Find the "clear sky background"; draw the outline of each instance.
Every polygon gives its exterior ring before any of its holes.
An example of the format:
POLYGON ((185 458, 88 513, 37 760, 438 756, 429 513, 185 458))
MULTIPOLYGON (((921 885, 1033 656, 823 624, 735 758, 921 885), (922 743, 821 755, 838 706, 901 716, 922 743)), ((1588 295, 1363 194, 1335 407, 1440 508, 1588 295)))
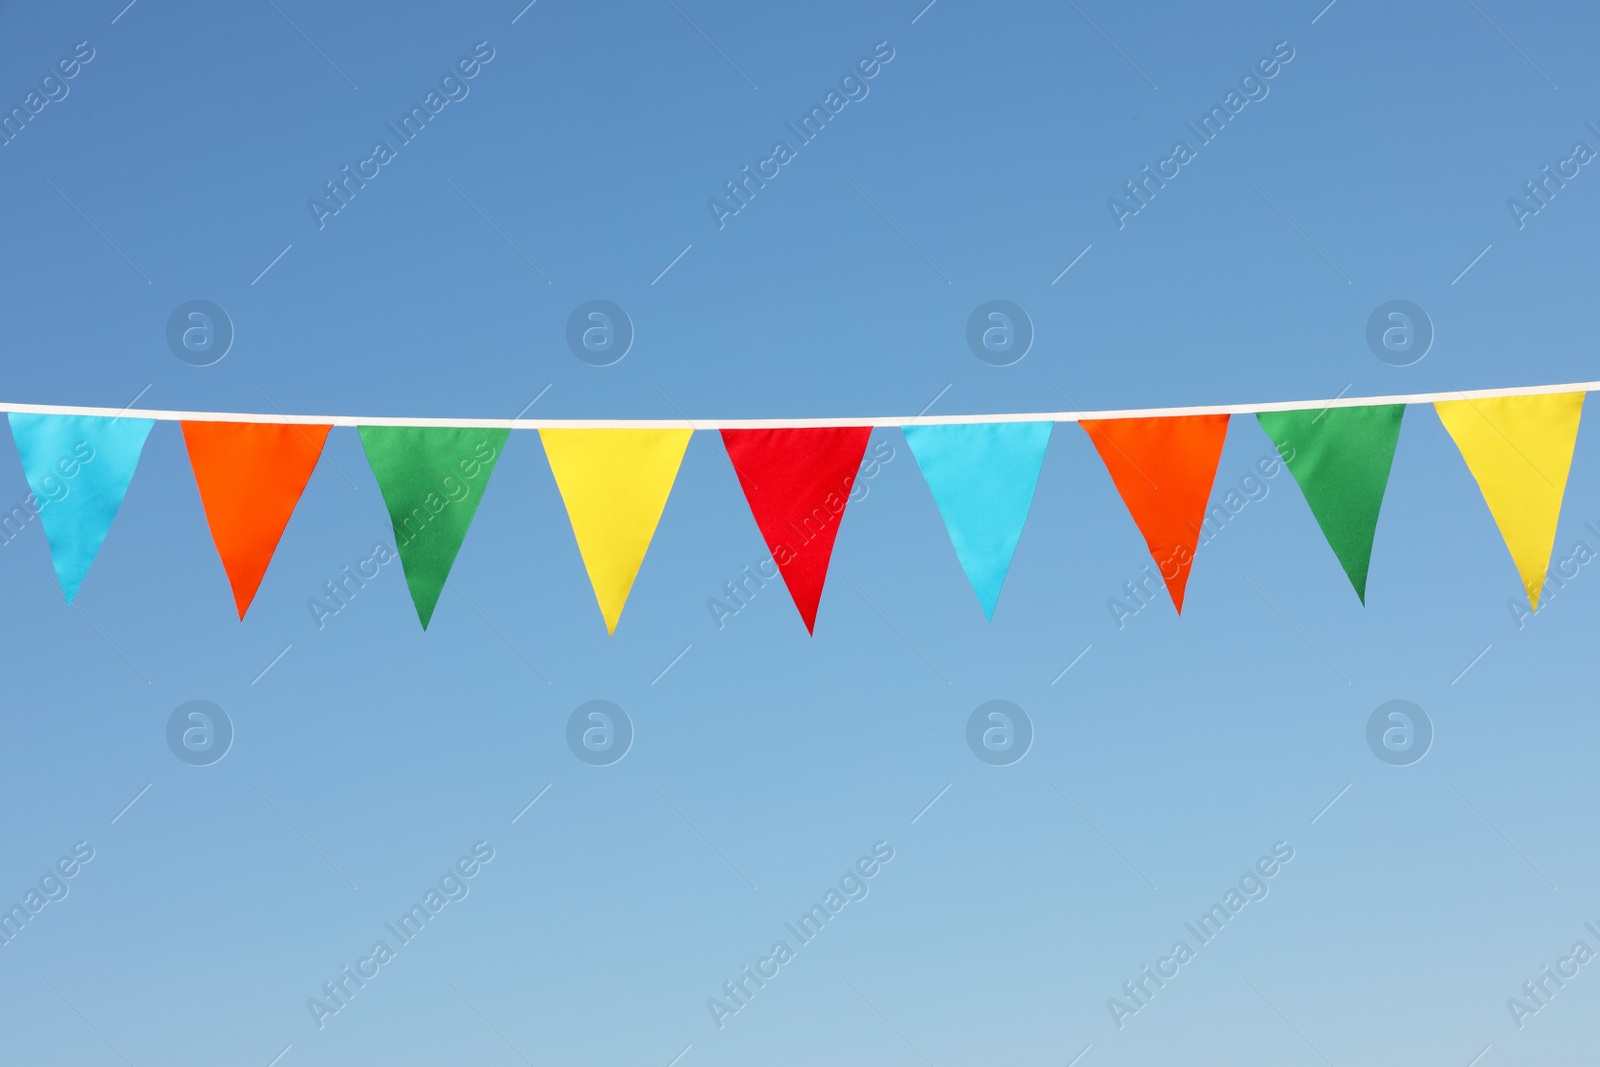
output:
MULTIPOLYGON (((393 563, 320 630, 306 601, 393 535, 354 430, 335 430, 247 620, 237 622, 176 425, 157 425, 112 533, 73 607, 62 603, 37 523, 0 549, 6 769, 0 776, 0 903, 16 901, 81 840, 94 856, 0 954, 0 1023, 7 1062, 103 1065, 524 1064, 1068 1064, 1455 1065, 1563 1063, 1592 1048, 1600 963, 1589 963, 1519 1030, 1505 1003, 1600 925, 1593 664, 1600 581, 1587 566, 1522 628, 1508 605, 1520 583, 1480 494, 1430 408, 1406 415, 1362 608, 1289 476, 1281 471, 1198 555, 1181 620, 1164 598, 1118 627, 1107 605, 1149 556, 1083 431, 1058 426, 995 621, 986 623, 901 434, 874 433, 886 454, 846 512, 814 639, 776 583, 719 626, 706 602, 767 554, 718 439, 697 433, 615 638, 608 639, 539 442, 514 433, 426 635, 393 563), (320 1030, 307 1005, 478 842, 495 857, 320 1030), (1279 841, 1294 858, 1121 1029, 1106 1006, 1279 841), (619 763, 586 766, 564 740, 568 715, 592 698, 625 708, 636 736, 619 763), (966 746, 967 717, 993 698, 1024 708, 1036 736, 1019 763, 991 767, 966 746), (165 741, 173 709, 197 698, 225 708, 236 735, 219 763, 186 766, 165 741), (1367 747, 1368 716, 1396 698, 1424 708, 1436 736, 1421 762, 1392 767, 1367 747), (878 841, 895 855, 809 945, 784 931, 878 841), (705 1003, 782 938, 797 955, 719 1030, 705 1003)), ((297 0, 0 3, 0 104, 9 111, 83 40, 94 56, 0 153, 6 224, 0 395, 8 402, 459 417, 547 417, 712 418, 1093 409, 1470 389, 1595 379, 1592 253, 1600 180, 1587 166, 1519 230, 1506 202, 1600 123, 1593 9, 1577 2, 1298 3, 816 3, 779 9, 706 0, 316 5, 297 0), (1282 42, 1294 55, 1225 130, 1120 229, 1106 204, 1282 42), (722 229, 707 205, 881 41, 894 58, 722 229), (308 205, 482 41, 494 58, 321 229, 308 205), (1037 334, 1026 359, 995 368, 966 347, 967 316, 990 298, 1023 307, 1037 334), (637 333, 626 359, 596 368, 567 348, 567 317, 592 298, 624 307, 637 333), (1421 362, 1392 367, 1366 345, 1367 316, 1391 298, 1423 306, 1437 335, 1421 362), (192 298, 225 308, 237 335, 224 360, 196 368, 168 349, 167 317, 192 298)), ((1600 453, 1590 425, 1580 434, 1557 549, 1599 542, 1600 453)), ((1217 477, 1218 498, 1272 449, 1253 417, 1235 417, 1217 477)), ((22 502, 28 489, 10 443, 0 446, 0 504, 22 502)))

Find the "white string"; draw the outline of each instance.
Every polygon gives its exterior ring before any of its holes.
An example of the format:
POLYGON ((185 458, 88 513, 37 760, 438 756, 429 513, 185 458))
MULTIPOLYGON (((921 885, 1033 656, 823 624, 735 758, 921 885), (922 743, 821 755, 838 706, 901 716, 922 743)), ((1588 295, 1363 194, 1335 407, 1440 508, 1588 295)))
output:
POLYGON ((438 427, 535 429, 672 429, 688 427, 698 430, 868 426, 877 427, 1033 422, 1073 422, 1102 419, 1232 414, 1357 407, 1388 404, 1424 404, 1433 402, 1600 391, 1600 381, 1477 390, 1200 406, 1109 410, 903 416, 738 419, 680 419, 414 418, 389 416, 303 415, 202 411, 189 411, 0 403, 0 412, 138 418, 166 421, 234 422, 345 426, 438 427))

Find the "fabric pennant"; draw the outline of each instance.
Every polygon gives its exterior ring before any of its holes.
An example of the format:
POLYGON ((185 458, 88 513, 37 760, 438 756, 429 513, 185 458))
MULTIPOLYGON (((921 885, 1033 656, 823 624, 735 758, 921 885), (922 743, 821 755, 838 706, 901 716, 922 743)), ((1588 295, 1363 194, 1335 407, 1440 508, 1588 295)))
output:
POLYGON ((363 446, 389 512, 404 573, 422 625, 426 629, 510 431, 506 428, 486 429, 455 427, 359 426, 363 446))
POLYGON ((956 553, 986 615, 991 619, 1029 511, 1053 424, 1049 422, 1005 423, 904 426, 902 432, 932 493, 956 553))
POLYGON ((183 421, 182 430, 210 531, 230 584, 240 620, 244 618, 292 514, 319 459, 331 426, 233 422, 183 421))
POLYGON ((1571 464, 1585 393, 1578 392, 1435 402, 1435 409, 1474 477, 1509 550, 1528 595, 1532 609, 1537 609, 1555 539, 1561 504, 1571 464))
POLYGON ((1229 418, 1227 414, 1085 420, 1080 423, 1091 439, 1131 515, 1143 535, 1176 607, 1181 615, 1185 589, 1226 436, 1229 418))
POLYGON ((73 601, 117 514, 155 420, 118 417, 9 413, 9 421, 35 505, 46 535, 61 588, 68 603, 73 601))
POLYGON ((1376 528, 1405 410, 1404 404, 1259 412, 1257 418, 1293 476, 1327 540, 1363 604, 1376 528))
POLYGON ((809 633, 814 631, 815 618, 839 526, 871 435, 871 426, 767 429, 722 429, 722 437, 756 522, 809 633))
POLYGON ((665 507, 693 431, 638 429, 546 429, 539 432, 607 629, 613 634, 665 507))

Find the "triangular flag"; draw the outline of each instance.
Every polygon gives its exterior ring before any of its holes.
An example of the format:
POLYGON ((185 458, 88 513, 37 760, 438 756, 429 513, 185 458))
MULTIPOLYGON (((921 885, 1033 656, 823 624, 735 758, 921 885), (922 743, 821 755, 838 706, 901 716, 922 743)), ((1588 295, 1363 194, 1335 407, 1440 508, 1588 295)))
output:
POLYGON ((1375 532, 1406 405, 1402 404, 1257 413, 1258 419, 1297 482, 1314 517, 1363 603, 1375 532))
POLYGON ((813 633, 816 614, 838 529, 871 434, 871 426, 819 427, 720 431, 754 517, 808 631, 813 633))
POLYGON ((1477 482, 1519 572, 1532 607, 1536 611, 1554 543, 1561 504, 1571 464, 1585 394, 1581 392, 1435 402, 1435 409, 1477 482))
POLYGON ((52 558, 65 599, 72 602, 121 505, 154 420, 117 417, 12 413, 8 416, 10 425, 51 551, 52 558))
POLYGON ((318 461, 331 426, 233 422, 182 421, 182 429, 208 525, 231 586, 239 617, 243 619, 293 512, 318 461))
POLYGON ((388 509, 407 583, 424 630, 428 624, 510 430, 449 427, 361 426, 358 433, 388 509))
POLYGON ((932 493, 955 550, 987 617, 991 619, 1032 502, 1052 426, 1049 422, 1003 423, 905 426, 901 429, 932 493))
POLYGON ((597 429, 540 429, 540 435, 609 634, 613 633, 660 519, 693 430, 597 429))
POLYGON ((1185 589, 1225 439, 1229 418, 1228 414, 1086 420, 1081 422, 1106 466, 1128 510, 1143 535, 1177 609, 1181 615, 1185 589))

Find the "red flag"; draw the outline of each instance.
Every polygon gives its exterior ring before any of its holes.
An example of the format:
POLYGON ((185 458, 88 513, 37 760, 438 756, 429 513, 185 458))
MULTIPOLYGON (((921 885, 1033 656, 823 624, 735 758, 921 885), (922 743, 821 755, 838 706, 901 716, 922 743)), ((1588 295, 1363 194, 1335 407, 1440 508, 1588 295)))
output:
POLYGON ((720 431, 755 520, 809 633, 813 631, 815 618, 838 529, 871 434, 871 427, 818 427, 804 428, 720 431))
POLYGON ((320 456, 331 425, 183 421, 182 428, 208 524, 232 588, 240 619, 244 617, 293 511, 320 456))
POLYGON ((1229 415, 1218 415, 1088 420, 1081 422, 1106 466, 1128 510, 1143 535, 1177 609, 1181 615, 1185 589, 1227 431, 1229 415))

